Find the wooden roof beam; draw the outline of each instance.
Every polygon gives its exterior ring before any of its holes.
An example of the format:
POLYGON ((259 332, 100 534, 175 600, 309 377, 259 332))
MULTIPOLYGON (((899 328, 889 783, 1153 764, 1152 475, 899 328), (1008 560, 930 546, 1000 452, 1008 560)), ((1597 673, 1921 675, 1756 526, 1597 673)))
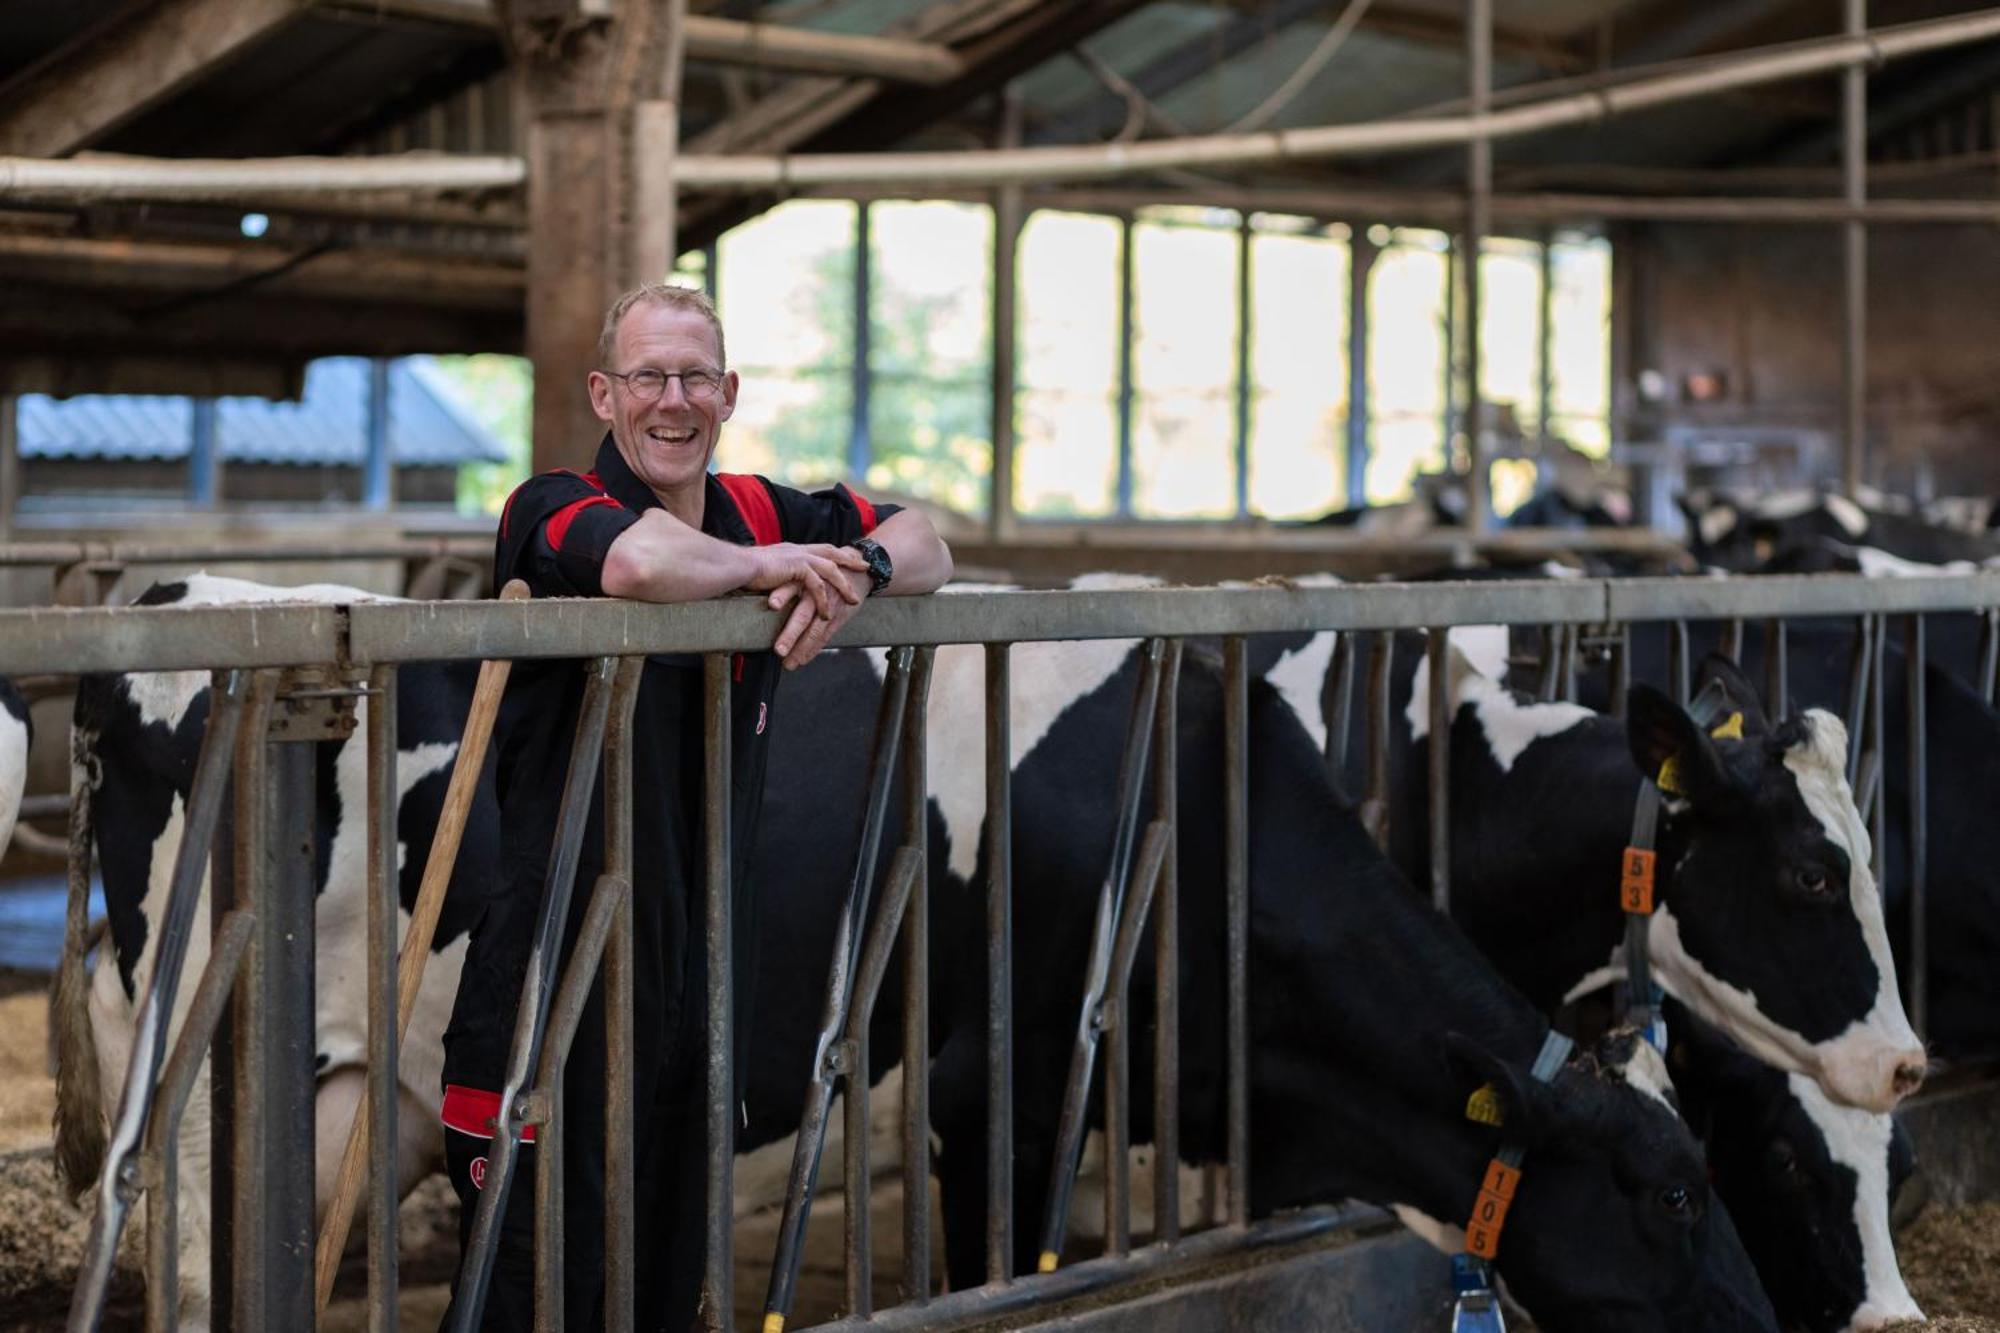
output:
MULTIPOLYGON (((782 72, 876 79, 931 85, 948 84, 965 73, 965 62, 944 44, 888 35, 859 35, 820 31, 792 25, 743 21, 703 15, 689 15, 685 22, 685 58, 690 61, 755 67, 782 72)), ((359 16, 497 30, 498 19, 489 0, 317 0, 321 8, 359 16)))
POLYGON ((88 147, 200 78, 204 73, 292 21, 306 9, 305 0, 163 0, 88 31, 0 86, 0 155, 55 157, 88 147))

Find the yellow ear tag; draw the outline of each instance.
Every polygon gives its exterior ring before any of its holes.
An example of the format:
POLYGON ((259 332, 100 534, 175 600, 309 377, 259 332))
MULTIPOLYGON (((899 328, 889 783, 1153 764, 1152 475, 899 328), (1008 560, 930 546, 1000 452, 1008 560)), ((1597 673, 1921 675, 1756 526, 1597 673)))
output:
POLYGON ((1730 714, 1727 719, 1710 731, 1711 738, 1742 740, 1744 736, 1744 715, 1738 711, 1730 714))
POLYGON ((1671 755, 1663 763, 1655 779, 1656 784, 1662 792, 1672 795, 1679 795, 1683 793, 1679 783, 1677 757, 1671 755))
POLYGON ((1496 1127, 1503 1125, 1504 1117, 1502 1107, 1494 1086, 1490 1083, 1479 1086, 1470 1096, 1465 1107, 1466 1119, 1496 1127))

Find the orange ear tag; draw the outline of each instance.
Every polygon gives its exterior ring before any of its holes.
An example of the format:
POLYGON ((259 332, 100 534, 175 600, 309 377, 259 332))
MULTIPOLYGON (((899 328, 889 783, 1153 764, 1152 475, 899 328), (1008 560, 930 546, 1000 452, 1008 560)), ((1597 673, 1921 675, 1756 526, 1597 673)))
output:
POLYGON ((1622 910, 1629 914, 1644 915, 1653 912, 1656 856, 1654 851, 1628 846, 1624 851, 1621 872, 1620 898, 1622 910))

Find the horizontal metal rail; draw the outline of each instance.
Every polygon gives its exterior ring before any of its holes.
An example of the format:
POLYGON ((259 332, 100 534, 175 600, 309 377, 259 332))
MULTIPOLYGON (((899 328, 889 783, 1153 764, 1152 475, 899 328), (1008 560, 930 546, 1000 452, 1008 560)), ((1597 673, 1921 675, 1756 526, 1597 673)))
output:
MULTIPOLYGON (((849 647, 1243 634, 1331 629, 1403 629, 1445 624, 1585 624, 1682 619, 1801 617, 1983 610, 2000 604, 2000 572, 1896 580, 1833 575, 1663 579, 1359 584, 1333 587, 1169 588, 979 593, 872 601, 862 607, 834 641, 849 647)), ((52 608, 0 611, 0 673, 210 669, 329 662, 357 665, 464 658, 561 658, 680 652, 729 652, 765 648, 775 636, 779 618, 754 597, 674 606, 596 599, 509 604, 461 601, 124 608, 52 608)))

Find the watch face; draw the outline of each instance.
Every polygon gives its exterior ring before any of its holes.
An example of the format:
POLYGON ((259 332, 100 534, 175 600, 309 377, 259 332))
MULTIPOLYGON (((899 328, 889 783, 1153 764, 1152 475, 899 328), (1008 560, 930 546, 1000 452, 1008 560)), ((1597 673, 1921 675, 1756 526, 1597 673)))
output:
POLYGON ((871 591, 879 591, 891 581, 893 568, 888 552, 877 542, 864 538, 854 543, 855 548, 864 556, 871 581, 871 591))

